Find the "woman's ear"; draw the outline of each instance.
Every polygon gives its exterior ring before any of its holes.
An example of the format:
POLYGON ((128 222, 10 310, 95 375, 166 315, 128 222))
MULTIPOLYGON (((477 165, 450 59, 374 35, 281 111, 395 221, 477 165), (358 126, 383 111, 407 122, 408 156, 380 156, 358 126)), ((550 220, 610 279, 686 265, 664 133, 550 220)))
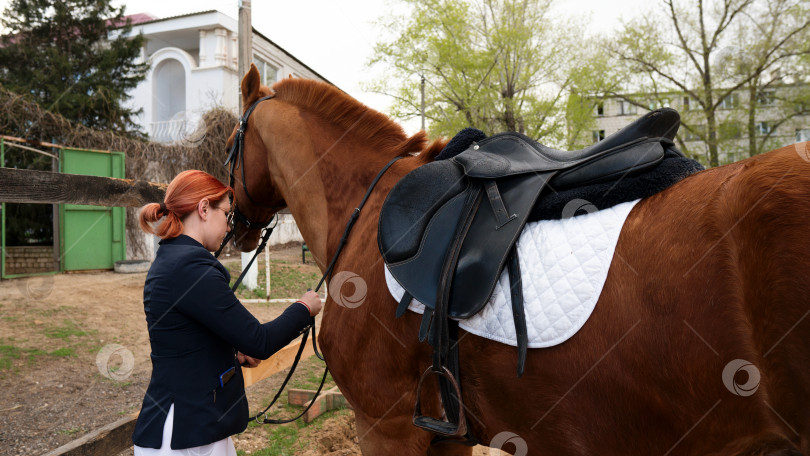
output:
POLYGON ((198 214, 203 220, 207 220, 209 214, 210 208, 210 204, 208 199, 203 199, 199 201, 197 208, 198 214))

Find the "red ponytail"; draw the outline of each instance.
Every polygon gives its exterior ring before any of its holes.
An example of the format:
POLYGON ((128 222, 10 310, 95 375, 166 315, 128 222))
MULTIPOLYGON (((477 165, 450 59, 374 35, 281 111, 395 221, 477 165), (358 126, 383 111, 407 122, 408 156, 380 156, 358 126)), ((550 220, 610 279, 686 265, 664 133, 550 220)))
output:
POLYGON ((145 231, 156 235, 163 239, 176 237, 183 233, 183 226, 182 219, 197 208, 199 201, 206 198, 213 204, 220 201, 232 191, 230 187, 223 184, 214 177, 205 172, 197 170, 188 170, 180 173, 172 180, 167 189, 163 204, 151 203, 142 207, 139 216, 140 227, 145 231), (152 225, 164 216, 166 216, 165 220, 155 229, 152 225))

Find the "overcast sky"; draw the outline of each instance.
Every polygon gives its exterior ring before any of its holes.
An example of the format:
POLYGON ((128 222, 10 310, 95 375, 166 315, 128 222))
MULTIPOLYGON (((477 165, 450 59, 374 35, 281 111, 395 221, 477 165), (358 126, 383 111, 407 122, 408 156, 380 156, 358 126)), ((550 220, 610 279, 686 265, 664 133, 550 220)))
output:
MULTIPOLYGON (((363 92, 359 83, 370 81, 373 77, 367 66, 374 45, 384 33, 373 24, 394 9, 398 2, 390 0, 353 0, 349 1, 329 0, 252 0, 252 22, 256 29, 333 83, 359 100, 378 110, 385 111, 389 103, 388 97, 363 92)), ((591 29, 597 32, 609 31, 622 17, 627 18, 641 10, 648 0, 557 0, 561 13, 590 19, 591 29)), ((113 0, 114 5, 126 5, 126 14, 147 12, 162 18, 212 9, 220 11, 234 18, 238 17, 238 0, 113 0)), ((0 6, 4 10, 9 0, 0 0, 0 6)))

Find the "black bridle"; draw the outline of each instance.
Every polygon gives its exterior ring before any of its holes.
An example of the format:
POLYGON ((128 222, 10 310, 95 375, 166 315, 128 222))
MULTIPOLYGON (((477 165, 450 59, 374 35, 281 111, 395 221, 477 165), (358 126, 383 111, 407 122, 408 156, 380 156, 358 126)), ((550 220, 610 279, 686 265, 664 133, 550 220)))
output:
MULTIPOLYGON (((313 316, 310 325, 301 331, 303 337, 293 363, 279 390, 269 405, 261 412, 249 419, 265 424, 281 424, 293 422, 304 415, 314 404, 324 385, 329 371, 327 366, 318 389, 307 407, 297 416, 291 419, 283 420, 268 419, 267 412, 280 396, 294 372, 306 346, 308 336, 311 331, 314 354, 321 360, 326 361, 317 348, 315 321, 313 316), (263 420, 258 419, 264 414, 263 420)), ((235 135, 233 144, 224 165, 230 164, 229 175, 229 184, 232 189, 235 182, 235 169, 237 161, 241 162, 241 174, 243 189, 246 196, 251 203, 278 211, 287 206, 271 206, 257 202, 251 197, 247 188, 245 177, 244 152, 244 137, 249 117, 260 102, 273 98, 274 94, 257 99, 245 112, 241 118, 235 135)), ((235 292, 247 272, 256 258, 264 249, 272 231, 276 225, 268 226, 276 217, 275 212, 272 219, 264 223, 251 222, 245 215, 240 212, 234 203, 234 195, 230 193, 231 211, 228 215, 228 222, 231 228, 223 240, 215 255, 217 257, 233 236, 236 223, 241 223, 248 229, 264 229, 260 243, 253 257, 233 285, 231 289, 235 292)), ((315 290, 317 292, 328 276, 329 277, 346 242, 349 234, 361 211, 377 183, 385 172, 398 160, 403 157, 396 157, 389 162, 377 175, 370 185, 359 206, 354 209, 345 229, 337 250, 315 290)))
MULTIPOLYGON (((241 223, 247 230, 256 229, 265 229, 261 236, 262 240, 257 250, 257 255, 263 250, 275 225, 268 227, 275 217, 278 210, 282 209, 287 206, 272 206, 255 201, 251 196, 246 185, 244 153, 244 137, 249 117, 260 102, 274 98, 275 95, 268 95, 257 100, 248 108, 240 119, 239 125, 234 137, 233 143, 226 160, 223 165, 227 167, 230 163, 229 174, 229 185, 233 190, 235 182, 237 162, 241 162, 241 181, 245 195, 253 205, 260 206, 274 210, 273 218, 265 222, 251 222, 238 208, 234 203, 234 193, 229 194, 231 209, 228 215, 228 222, 231 229, 226 235, 215 255, 217 257, 234 235, 236 223, 241 223)), ((241 282, 241 275, 236 285, 241 282)))

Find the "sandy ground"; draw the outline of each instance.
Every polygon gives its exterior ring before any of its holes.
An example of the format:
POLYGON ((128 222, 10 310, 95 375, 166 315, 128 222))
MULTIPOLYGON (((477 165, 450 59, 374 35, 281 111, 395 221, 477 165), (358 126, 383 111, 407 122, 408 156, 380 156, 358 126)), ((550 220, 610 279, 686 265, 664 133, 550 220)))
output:
MULTIPOLYGON (((86 433, 138 411, 150 376, 149 344, 142 304, 142 291, 145 274, 102 273, 70 274, 0 281, 0 456, 42 454, 67 443, 86 433)), ((237 450, 249 454, 263 449, 262 454, 360 455, 352 411, 333 412, 309 425, 299 423, 283 426, 252 426, 234 439, 237 450), (293 449, 275 451, 273 446, 291 437, 297 442, 293 449)), ((257 411, 269 402, 285 376, 284 371, 247 388, 251 411, 257 411)), ((263 322, 275 318, 287 304, 247 303, 246 307, 263 322)), ((300 246, 273 252, 273 258, 287 258, 300 264, 300 246)), ((307 361, 311 374, 320 378, 321 365, 314 357, 307 361)), ((489 448, 478 447, 475 455, 489 455, 489 448)), ((132 454, 131 449, 121 455, 132 454)))

